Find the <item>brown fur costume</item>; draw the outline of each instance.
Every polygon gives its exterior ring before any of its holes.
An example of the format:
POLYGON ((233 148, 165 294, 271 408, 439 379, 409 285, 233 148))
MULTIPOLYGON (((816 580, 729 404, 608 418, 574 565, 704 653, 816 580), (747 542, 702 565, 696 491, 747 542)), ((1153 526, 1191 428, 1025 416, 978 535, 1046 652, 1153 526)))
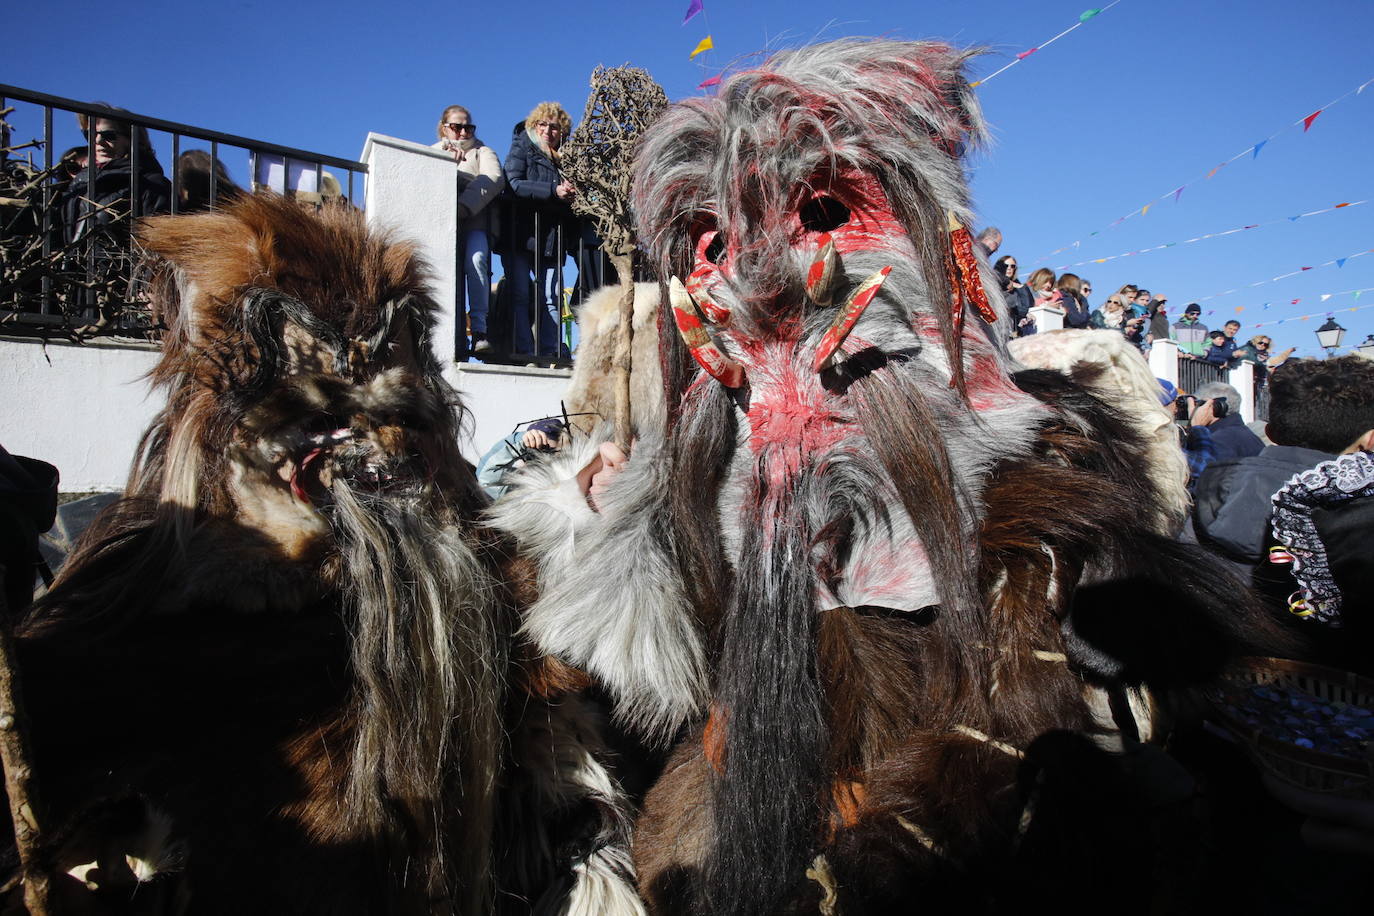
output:
POLYGON ((596 718, 574 693, 579 675, 535 655, 513 638, 517 609, 530 599, 530 578, 506 541, 473 523, 486 502, 458 448, 459 405, 430 352, 433 304, 412 249, 367 231, 359 212, 328 207, 316 215, 280 197, 260 194, 215 213, 150 220, 140 237, 154 257, 154 298, 170 329, 152 381, 167 390, 167 406, 145 436, 125 497, 94 525, 52 589, 19 626, 19 649, 30 705, 40 789, 50 805, 47 865, 64 876, 61 892, 80 912, 313 913, 521 913, 580 893, 612 902, 628 867, 614 847, 623 819, 599 761, 596 718))

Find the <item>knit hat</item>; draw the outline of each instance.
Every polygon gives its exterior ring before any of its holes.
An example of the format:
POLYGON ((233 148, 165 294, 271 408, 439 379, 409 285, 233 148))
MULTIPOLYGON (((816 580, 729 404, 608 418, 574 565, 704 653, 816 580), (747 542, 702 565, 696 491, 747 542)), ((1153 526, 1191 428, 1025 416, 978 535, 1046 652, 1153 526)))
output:
POLYGON ((1178 391, 1175 385, 1168 380, 1156 378, 1161 390, 1158 396, 1162 406, 1167 406, 1174 402, 1178 396, 1178 391))
POLYGON ((1190 303, 1185 309, 1185 314, 1201 314, 1201 307, 1196 303, 1190 303))

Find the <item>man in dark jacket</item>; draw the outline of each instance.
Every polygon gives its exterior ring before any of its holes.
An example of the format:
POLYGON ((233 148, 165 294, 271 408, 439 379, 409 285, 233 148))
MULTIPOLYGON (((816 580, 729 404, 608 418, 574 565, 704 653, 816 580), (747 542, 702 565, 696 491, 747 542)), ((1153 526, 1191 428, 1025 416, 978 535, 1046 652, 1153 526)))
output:
POLYGON ((1208 382, 1199 387, 1195 393, 1198 408, 1206 426, 1216 447, 1215 461, 1232 460, 1259 454, 1264 447, 1263 442, 1248 428, 1240 415, 1241 395, 1232 385, 1221 382, 1208 382))
POLYGON ((1374 447, 1374 363, 1356 355, 1333 360, 1309 360, 1292 363, 1275 373, 1271 381, 1271 400, 1267 434, 1274 443, 1253 456, 1213 461, 1198 482, 1194 510, 1194 529, 1200 542, 1216 548, 1234 560, 1250 564, 1260 563, 1274 494, 1295 475, 1343 453, 1374 447))
MULTIPOLYGON (((171 188, 141 127, 136 133, 128 122, 97 117, 83 122, 94 147, 94 159, 68 183, 59 206, 64 243, 70 246, 82 243, 71 251, 74 256, 68 266, 90 272, 93 279, 124 271, 129 256, 132 222, 138 218, 171 210, 171 188)), ((98 296, 89 288, 78 295, 80 317, 97 328, 103 327, 111 316, 102 312, 98 296)))

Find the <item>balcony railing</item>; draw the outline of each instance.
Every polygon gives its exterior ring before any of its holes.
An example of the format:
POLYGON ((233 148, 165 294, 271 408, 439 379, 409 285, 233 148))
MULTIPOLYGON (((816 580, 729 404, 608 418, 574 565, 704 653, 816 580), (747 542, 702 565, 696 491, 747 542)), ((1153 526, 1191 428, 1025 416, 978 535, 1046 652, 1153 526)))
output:
POLYGON ((134 221, 143 216, 216 208, 243 189, 270 188, 319 205, 360 201, 367 168, 362 163, 0 84, 0 331, 81 338, 98 334, 155 339, 160 331, 148 308, 136 267, 141 257, 131 234, 134 221), (108 153, 99 147, 102 128, 113 138, 123 137, 127 153, 93 171, 87 167, 108 153), (163 170, 162 161, 173 163, 170 178, 163 170))

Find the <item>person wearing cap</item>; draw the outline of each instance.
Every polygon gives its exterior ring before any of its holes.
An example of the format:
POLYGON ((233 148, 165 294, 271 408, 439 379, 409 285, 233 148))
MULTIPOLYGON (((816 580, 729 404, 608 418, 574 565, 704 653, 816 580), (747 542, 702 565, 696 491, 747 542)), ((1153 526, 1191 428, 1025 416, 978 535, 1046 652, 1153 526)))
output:
POLYGON ((1181 319, 1171 325, 1170 336, 1178 345, 1180 352, 1187 356, 1200 359, 1204 358, 1208 344, 1208 328, 1200 322, 1201 307, 1196 303, 1191 303, 1186 308, 1181 319))

